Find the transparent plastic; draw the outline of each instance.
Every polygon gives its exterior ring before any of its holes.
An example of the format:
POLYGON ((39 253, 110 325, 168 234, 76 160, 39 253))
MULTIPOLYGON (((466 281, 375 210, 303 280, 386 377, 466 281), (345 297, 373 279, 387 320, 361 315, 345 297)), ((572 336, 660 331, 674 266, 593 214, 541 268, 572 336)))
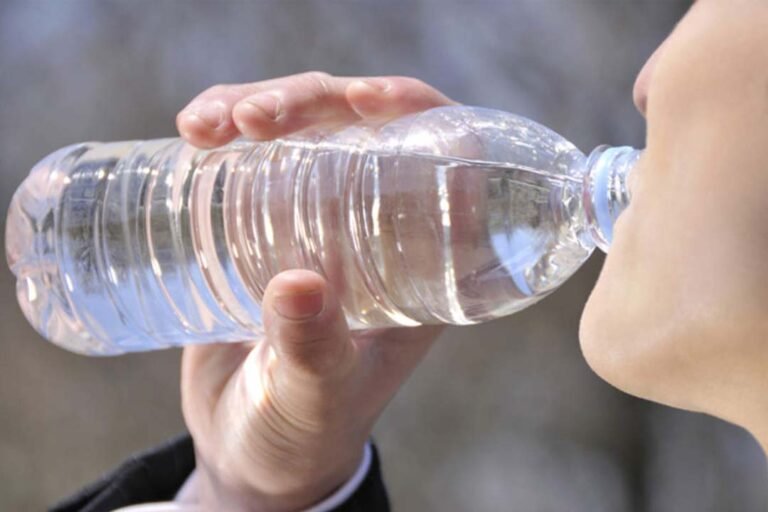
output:
POLYGON ((597 246, 606 250, 611 241, 613 224, 630 199, 626 178, 641 152, 630 148, 598 148, 588 157, 556 133, 523 117, 488 109, 452 105, 399 118, 382 126, 354 125, 331 132, 306 131, 295 136, 269 142, 238 141, 214 150, 200 150, 178 139, 79 144, 60 149, 37 164, 15 194, 10 207, 6 231, 7 259, 18 280, 17 297, 26 317, 43 336, 69 350, 98 356, 198 343, 251 340, 261 336, 261 298, 269 278, 288 268, 309 268, 325 276, 338 293, 352 330, 426 324, 472 324, 508 315, 536 303, 559 286, 580 267, 597 246))

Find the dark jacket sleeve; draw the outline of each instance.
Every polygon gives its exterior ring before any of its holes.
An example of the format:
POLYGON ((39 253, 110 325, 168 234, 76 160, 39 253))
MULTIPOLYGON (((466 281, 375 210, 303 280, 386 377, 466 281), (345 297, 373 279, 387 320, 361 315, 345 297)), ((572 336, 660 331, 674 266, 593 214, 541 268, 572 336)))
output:
MULTIPOLYGON (((187 434, 171 440, 156 448, 132 457, 115 470, 94 483, 87 486, 71 497, 52 507, 49 512, 107 512, 118 508, 142 503, 172 500, 195 466, 194 450, 191 438, 187 434)), ((358 489, 346 502, 337 508, 334 512, 389 512, 389 502, 382 478, 377 450, 372 446, 372 461, 368 473, 358 489)))

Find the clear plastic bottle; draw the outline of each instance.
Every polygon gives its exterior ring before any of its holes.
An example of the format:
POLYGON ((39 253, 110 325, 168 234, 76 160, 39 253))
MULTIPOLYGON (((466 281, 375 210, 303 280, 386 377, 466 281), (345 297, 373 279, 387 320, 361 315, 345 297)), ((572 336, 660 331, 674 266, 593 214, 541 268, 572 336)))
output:
POLYGON ((200 150, 178 139, 79 144, 60 149, 37 164, 13 197, 6 225, 7 261, 17 277, 17 297, 27 318, 44 337, 69 350, 97 356, 207 342, 253 340, 261 335, 261 297, 269 279, 282 270, 301 267, 324 274, 339 295, 352 329, 441 323, 471 324, 511 314, 540 300, 570 277, 598 246, 606 250, 611 240, 613 223, 630 199, 626 179, 640 152, 631 148, 598 148, 588 157, 553 131, 524 118, 489 109, 451 105, 400 118, 381 126, 355 125, 331 132, 306 131, 289 138, 268 142, 237 141, 214 150, 200 150))

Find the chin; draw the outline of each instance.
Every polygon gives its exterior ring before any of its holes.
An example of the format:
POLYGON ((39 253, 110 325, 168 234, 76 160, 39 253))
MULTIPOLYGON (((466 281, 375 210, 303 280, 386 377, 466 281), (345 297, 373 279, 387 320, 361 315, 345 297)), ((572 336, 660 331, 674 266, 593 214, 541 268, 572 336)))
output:
POLYGON ((701 410, 696 404, 695 396, 698 391, 691 388, 691 383, 699 380, 686 358, 680 358, 680 346, 683 353, 692 353, 687 349, 691 344, 690 333, 693 329, 679 327, 691 325, 685 322, 673 321, 672 317, 662 319, 651 303, 641 299, 649 291, 640 283, 630 284, 633 280, 621 281, 617 275, 609 280, 601 275, 586 304, 581 317, 579 332, 580 347, 587 363, 594 372, 605 381, 623 392, 645 399, 688 410, 701 410))
POLYGON ((612 313, 601 300, 601 294, 597 286, 591 293, 582 313, 579 328, 579 340, 582 353, 586 361, 592 370, 603 379, 611 383, 613 371, 609 363, 613 359, 612 354, 617 343, 615 332, 610 332, 603 318, 612 313))
POLYGON ((579 338, 581 350, 587 363, 596 374, 611 385, 625 392, 646 398, 653 394, 646 384, 654 379, 648 372, 656 372, 651 367, 646 350, 648 340, 644 337, 647 332, 647 325, 641 325, 637 314, 639 309, 626 291, 627 287, 608 286, 617 284, 617 279, 606 279, 604 269, 583 310, 579 328, 579 338), (613 293, 617 290, 624 290, 624 293, 613 293))

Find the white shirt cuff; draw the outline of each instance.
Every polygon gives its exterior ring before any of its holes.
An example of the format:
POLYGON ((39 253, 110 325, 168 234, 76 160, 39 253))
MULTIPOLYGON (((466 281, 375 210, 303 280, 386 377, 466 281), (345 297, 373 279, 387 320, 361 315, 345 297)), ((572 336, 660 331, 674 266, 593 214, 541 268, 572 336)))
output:
MULTIPOLYGON (((195 469, 186 480, 177 493, 173 502, 155 503, 149 503, 121 508, 113 512, 200 512, 197 496, 197 473, 195 469)), ((372 449, 370 443, 366 443, 362 460, 356 471, 349 480, 331 495, 312 507, 299 512, 329 512, 349 499, 358 489, 369 471, 372 459, 372 449)))
POLYGON ((355 493, 362 483, 369 471, 372 458, 372 450, 370 443, 366 443, 362 460, 356 471, 349 480, 331 495, 319 503, 301 512, 329 512, 336 508, 345 502, 355 493))

